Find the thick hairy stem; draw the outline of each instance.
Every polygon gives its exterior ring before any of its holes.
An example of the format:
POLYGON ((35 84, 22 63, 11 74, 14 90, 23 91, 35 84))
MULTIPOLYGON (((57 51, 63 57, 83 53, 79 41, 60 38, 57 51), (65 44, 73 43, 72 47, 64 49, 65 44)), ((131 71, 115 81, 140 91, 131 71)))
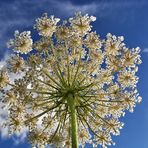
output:
POLYGON ((71 130, 71 134, 72 148, 78 148, 78 127, 77 118, 77 114, 75 106, 75 99, 71 94, 69 95, 68 96, 67 100, 68 104, 70 113, 70 118, 71 130))

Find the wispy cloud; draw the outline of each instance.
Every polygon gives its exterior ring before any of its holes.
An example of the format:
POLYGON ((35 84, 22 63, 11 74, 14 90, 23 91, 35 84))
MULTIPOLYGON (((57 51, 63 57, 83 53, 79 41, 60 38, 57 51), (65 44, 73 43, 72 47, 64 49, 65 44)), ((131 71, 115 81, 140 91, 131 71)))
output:
POLYGON ((117 2, 113 1, 109 1, 103 0, 105 1, 100 1, 92 2, 88 4, 78 5, 75 4, 70 1, 52 0, 44 0, 40 1, 28 0, 21 0, 23 1, 17 0, 13 0, 15 1, 1 1, 0 4, 0 53, 0 57, 4 56, 4 52, 7 50, 6 45, 6 43, 13 34, 14 30, 18 29, 23 30, 23 29, 27 29, 33 25, 34 21, 34 19, 41 15, 43 13, 48 11, 49 15, 53 14, 57 16, 58 17, 66 18, 73 15, 76 11, 80 11, 83 13, 88 13, 91 15, 97 15, 97 17, 101 17, 112 16, 116 9, 120 9, 129 8, 129 11, 134 5, 134 7, 138 7, 142 5, 145 5, 145 2, 140 1, 142 2, 138 3, 133 1, 123 1, 117 2))
POLYGON ((144 48, 143 51, 143 53, 147 53, 148 55, 148 48, 144 48))
MULTIPOLYGON (((1 137, 4 138, 8 137, 9 136, 8 132, 8 128, 6 126, 4 129, 3 125, 6 120, 7 113, 7 109, 3 108, 3 104, 1 102, 0 105, 0 129, 1 137)), ((0 100, 2 96, 2 95, 0 92, 0 100)))
POLYGON ((86 13, 95 14, 97 11, 98 6, 97 3, 94 2, 90 4, 79 5, 75 5, 73 4, 69 1, 68 1, 65 3, 63 3, 59 1, 52 1, 53 7, 54 5, 56 9, 57 8, 60 12, 61 11, 62 14, 67 16, 67 15, 69 16, 74 14, 75 12, 80 11, 83 13, 86 13))
POLYGON ((27 29, 33 25, 34 21, 35 18, 39 17, 42 13, 47 12, 50 14, 55 14, 56 16, 63 17, 67 17, 71 15, 75 12, 77 11, 81 11, 84 13, 95 13, 97 9, 97 5, 95 3, 79 6, 75 5, 68 1, 64 3, 59 1, 53 0, 49 1, 49 0, 36 1, 24 0, 25 1, 13 0, 15 1, 7 2, 0 2, 0 48, 0 57, 3 57, 6 50, 7 50, 6 45, 6 43, 13 34, 14 30, 19 29, 23 29, 27 28, 27 29))

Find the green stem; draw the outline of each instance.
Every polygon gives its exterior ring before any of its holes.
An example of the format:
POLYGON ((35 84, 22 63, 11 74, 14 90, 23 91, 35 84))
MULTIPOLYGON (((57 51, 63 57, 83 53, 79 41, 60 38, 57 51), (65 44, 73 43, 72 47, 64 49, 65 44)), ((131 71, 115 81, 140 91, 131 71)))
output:
POLYGON ((71 130, 71 134, 72 148, 78 148, 78 127, 77 118, 77 114, 75 105, 76 103, 75 99, 72 94, 69 94, 67 100, 69 108, 70 114, 70 118, 71 130))

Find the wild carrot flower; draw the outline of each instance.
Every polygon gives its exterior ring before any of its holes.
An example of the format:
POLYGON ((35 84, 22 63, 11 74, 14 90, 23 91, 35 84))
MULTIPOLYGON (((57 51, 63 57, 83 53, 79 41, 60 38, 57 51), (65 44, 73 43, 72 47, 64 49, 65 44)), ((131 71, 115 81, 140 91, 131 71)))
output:
POLYGON ((21 33, 18 32, 20 31, 15 31, 15 35, 14 33, 15 39, 11 39, 8 43, 8 45, 7 43, 8 47, 12 47, 13 48, 15 52, 25 54, 31 51, 32 49, 32 44, 33 42, 30 35, 31 32, 29 31, 25 31, 21 33))
POLYGON ((47 13, 44 13, 42 17, 37 19, 36 21, 36 25, 35 23, 34 28, 38 30, 39 31, 39 35, 47 37, 49 36, 50 38, 52 35, 56 30, 56 25, 59 21, 61 19, 57 18, 54 18, 54 16, 51 16, 49 19, 47 13))
POLYGON ((6 123, 9 127, 10 133, 12 134, 19 131, 24 128, 28 129, 28 139, 33 147, 44 147, 48 145, 53 145, 56 147, 78 148, 79 145, 84 146, 86 142, 92 144, 94 147, 100 145, 104 148, 114 143, 111 138, 112 135, 119 135, 123 124, 120 120, 120 116, 124 116, 126 110, 133 111, 133 110, 137 103, 141 101, 136 85, 138 81, 138 77, 135 75, 137 71, 137 67, 141 62, 139 53, 140 49, 138 48, 128 49, 123 42, 124 38, 113 35, 111 33, 107 34, 107 38, 102 40, 98 34, 90 29, 92 29, 91 22, 95 21, 95 17, 84 15, 77 13, 75 17, 69 19, 58 26, 59 19, 52 16, 49 19, 46 13, 40 18, 37 19, 35 27, 42 37, 33 43, 29 32, 15 33, 15 39, 11 39, 9 44, 18 54, 10 59, 5 70, 8 71, 8 75, 4 72, 0 72, 0 89, 4 96, 2 101, 9 110, 8 119, 6 123), (22 77, 8 82, 8 76, 11 73, 17 73, 15 72, 23 73, 22 77), (23 59, 22 53, 27 53, 27 58, 23 59), (28 53, 33 49, 34 52, 28 53))
POLYGON ((25 64, 25 60, 24 62, 23 58, 18 55, 12 55, 11 58, 9 58, 8 62, 7 60, 8 65, 7 63, 7 69, 9 69, 9 72, 18 73, 23 71, 25 64))
POLYGON ((0 70, 0 88, 2 88, 6 86, 9 81, 9 78, 7 72, 6 72, 2 70, 0 70))

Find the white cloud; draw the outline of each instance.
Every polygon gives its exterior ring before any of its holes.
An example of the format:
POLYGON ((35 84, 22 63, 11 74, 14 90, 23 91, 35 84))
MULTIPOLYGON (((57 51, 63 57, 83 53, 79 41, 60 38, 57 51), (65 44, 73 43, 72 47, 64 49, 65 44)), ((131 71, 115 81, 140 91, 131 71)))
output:
POLYGON ((0 61, 0 69, 4 68, 5 64, 6 66, 6 61, 7 61, 10 55, 7 51, 4 56, 0 61))
POLYGON ((23 129, 18 133, 16 133, 16 137, 13 137, 14 143, 16 145, 21 144, 19 143, 24 142, 27 136, 27 134, 28 130, 24 128, 25 129, 23 129))
MULTIPOLYGON (((8 128, 7 127, 3 127, 3 125, 6 120, 7 113, 7 109, 2 107, 4 106, 3 105, 0 101, 0 129, 1 137, 4 138, 8 137, 9 136, 8 133, 8 128)), ((0 100, 2 96, 1 95, 0 93, 0 100)))
MULTIPOLYGON (((9 38, 13 36, 13 32, 17 29, 19 29, 26 30, 22 28, 27 28, 33 25, 35 18, 39 17, 42 13, 46 12, 50 14, 49 15, 53 14, 57 16, 58 17, 66 18, 73 15, 76 11, 80 11, 83 13, 88 13, 91 15, 97 15, 97 17, 104 17, 109 16, 107 17, 114 16, 114 15, 117 9, 120 9, 129 8, 128 10, 133 7, 139 7, 145 4, 142 0, 140 3, 139 3, 132 1, 122 1, 118 2, 110 1, 111 2, 103 1, 99 1, 81 5, 75 4, 74 4, 70 1, 50 0, 45 0, 37 1, 27 0, 23 1, 17 0, 13 0, 15 1, 7 2, 0 2, 0 31, 0 56, 3 56, 3 53, 7 50, 5 45, 9 38)), ((130 11, 129 11, 128 12, 124 17, 131 16, 129 15, 130 11)), ((126 18, 121 18, 124 19, 126 18)))
POLYGON ((143 53, 148 53, 148 48, 145 48, 143 51, 143 53))
POLYGON ((21 27, 22 30, 25 30, 22 28, 31 27, 32 27, 35 20, 38 17, 43 13, 46 12, 50 14, 48 15, 55 14, 56 16, 63 17, 67 17, 73 14, 77 11, 81 11, 84 13, 95 13, 97 9, 97 5, 94 3, 80 6, 72 4, 72 3, 68 1, 64 2, 56 1, 58 0, 54 0, 48 1, 50 0, 34 1, 27 0, 23 1, 15 0, 14 2, 6 3, 0 2, 0 29, 0 53, 1 55, 0 56, 3 56, 3 54, 6 50, 7 52, 6 46, 6 42, 13 36, 13 32, 20 27, 21 27))
POLYGON ((75 12, 80 11, 83 13, 87 13, 94 14, 97 12, 98 5, 95 3, 80 5, 75 5, 73 4, 69 1, 62 3, 64 2, 58 1, 52 1, 52 3, 59 11, 63 12, 64 15, 73 15, 75 12))

